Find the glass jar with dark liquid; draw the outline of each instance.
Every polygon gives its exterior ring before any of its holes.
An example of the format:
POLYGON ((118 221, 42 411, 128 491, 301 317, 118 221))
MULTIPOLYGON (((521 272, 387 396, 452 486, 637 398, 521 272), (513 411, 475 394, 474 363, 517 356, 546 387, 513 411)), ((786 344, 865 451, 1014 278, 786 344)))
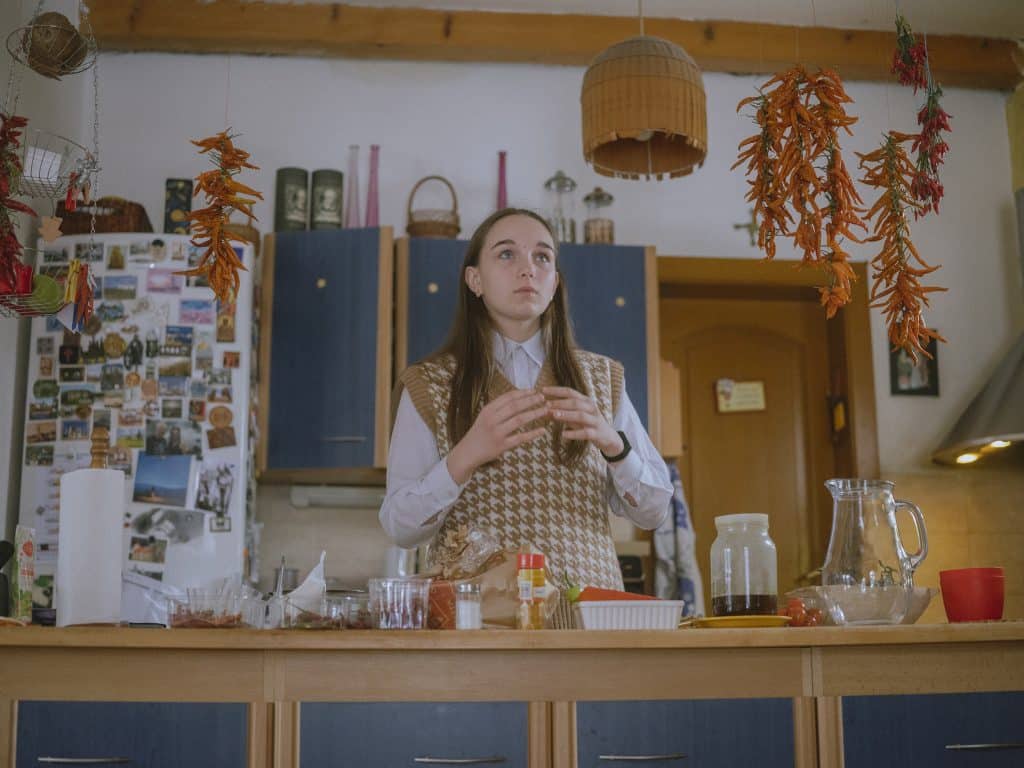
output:
POLYGON ((777 610, 777 554, 775 545, 768 533, 768 514, 735 514, 715 517, 717 536, 711 547, 712 615, 717 616, 775 614, 777 610))

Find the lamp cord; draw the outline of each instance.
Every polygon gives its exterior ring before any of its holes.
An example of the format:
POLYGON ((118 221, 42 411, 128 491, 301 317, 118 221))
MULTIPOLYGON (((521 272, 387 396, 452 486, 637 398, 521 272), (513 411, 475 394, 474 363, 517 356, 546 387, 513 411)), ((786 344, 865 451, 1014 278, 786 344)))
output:
POLYGON ((643 36, 644 34, 644 27, 643 4, 643 0, 638 0, 638 10, 640 31, 640 35, 643 36))

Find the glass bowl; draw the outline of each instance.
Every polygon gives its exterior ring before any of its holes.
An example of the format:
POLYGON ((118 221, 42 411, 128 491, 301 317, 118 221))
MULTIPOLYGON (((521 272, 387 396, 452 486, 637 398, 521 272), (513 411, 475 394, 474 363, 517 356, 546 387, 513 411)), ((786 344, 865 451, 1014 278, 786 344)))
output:
POLYGON ((304 600, 300 603, 294 603, 286 599, 282 627, 290 629, 337 630, 347 628, 348 602, 345 597, 327 594, 318 599, 310 600, 304 600))
POLYGON ((168 598, 168 623, 173 628, 216 628, 220 629, 239 628, 245 625, 242 614, 241 598, 237 592, 212 591, 193 588, 188 588, 186 598, 168 598))
POLYGON ((413 578, 377 578, 369 580, 369 611, 375 628, 384 629, 424 629, 427 625, 429 592, 431 579, 413 578))

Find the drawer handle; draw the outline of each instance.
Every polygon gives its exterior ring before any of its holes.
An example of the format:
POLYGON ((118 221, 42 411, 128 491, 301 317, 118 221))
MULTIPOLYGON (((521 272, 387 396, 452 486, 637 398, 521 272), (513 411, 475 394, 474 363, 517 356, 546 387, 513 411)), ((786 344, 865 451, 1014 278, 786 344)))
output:
POLYGON ((330 436, 321 438, 321 442, 336 443, 346 443, 363 442, 367 441, 365 436, 350 435, 352 436, 344 435, 340 436, 330 436))
POLYGON ((56 764, 84 765, 101 764, 126 764, 131 762, 131 758, 121 757, 97 758, 73 758, 51 757, 41 757, 37 758, 37 763, 56 764))
POLYGON ((506 759, 501 756, 497 756, 477 758, 455 758, 433 757, 425 756, 423 757, 415 757, 413 762, 417 763, 426 764, 455 765, 467 765, 488 764, 505 763, 506 759))
POLYGON ((686 754, 682 753, 669 753, 658 755, 599 755, 599 760, 604 761, 627 761, 636 762, 659 761, 677 761, 686 759, 686 754))
POLYGON ((966 751, 991 751, 1014 750, 1020 750, 1024 749, 1024 743, 990 743, 986 744, 956 744, 946 745, 945 749, 949 750, 966 751))

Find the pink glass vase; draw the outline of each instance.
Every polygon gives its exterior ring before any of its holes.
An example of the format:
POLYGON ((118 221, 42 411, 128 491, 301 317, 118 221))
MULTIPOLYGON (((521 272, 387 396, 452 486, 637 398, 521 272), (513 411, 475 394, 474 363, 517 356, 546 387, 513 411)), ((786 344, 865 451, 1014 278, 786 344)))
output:
POLYGON ((349 228, 358 228, 360 224, 360 210, 358 196, 359 185, 358 180, 358 163, 359 145, 350 145, 348 162, 346 192, 347 199, 345 208, 344 227, 349 228))
POLYGON ((501 210, 507 207, 507 193, 506 170, 506 165, 507 151, 499 151, 499 161, 497 201, 497 209, 501 210))
POLYGON ((366 208, 365 227, 379 227, 379 157, 380 149, 379 145, 373 144, 370 148, 369 173, 366 208))

